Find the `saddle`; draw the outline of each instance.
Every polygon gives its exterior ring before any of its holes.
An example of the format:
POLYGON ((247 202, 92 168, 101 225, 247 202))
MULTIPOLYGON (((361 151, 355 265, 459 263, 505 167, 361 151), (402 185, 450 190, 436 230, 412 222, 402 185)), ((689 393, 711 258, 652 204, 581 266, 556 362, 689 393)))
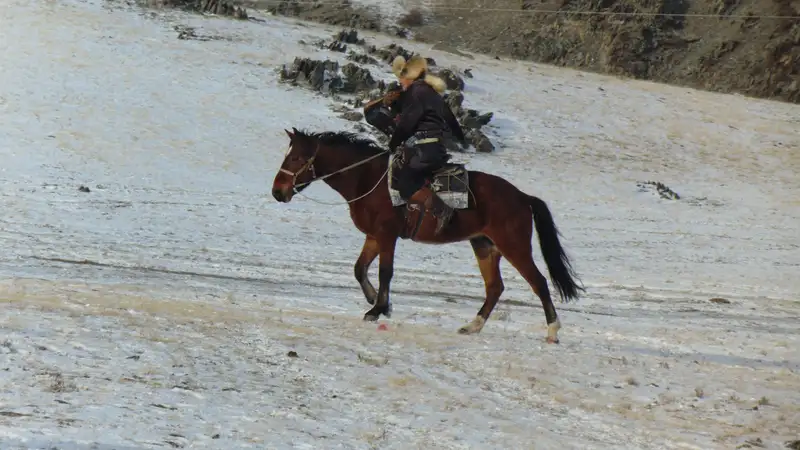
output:
MULTIPOLYGON (((455 210, 464 210, 469 208, 469 197, 471 193, 469 189, 469 173, 464 164, 452 163, 448 162, 425 179, 427 185, 448 205, 455 210)), ((420 211, 413 205, 409 205, 400 195, 399 191, 393 188, 394 179, 393 172, 402 166, 402 156, 396 152, 390 155, 388 176, 389 181, 387 184, 392 205, 397 208, 402 208, 401 213, 405 224, 400 234, 400 238, 414 240, 424 219, 424 211, 420 211)))
MULTIPOLYGON (((439 169, 433 172, 431 176, 427 177, 427 181, 432 191, 436 193, 445 203, 454 209, 467 209, 469 206, 469 176, 465 164, 448 162, 439 169)), ((402 157, 396 153, 390 155, 389 168, 389 190, 393 206, 405 206, 407 202, 402 198, 397 190, 393 188, 392 184, 394 180, 393 174, 394 170, 398 170, 402 165, 402 157)))

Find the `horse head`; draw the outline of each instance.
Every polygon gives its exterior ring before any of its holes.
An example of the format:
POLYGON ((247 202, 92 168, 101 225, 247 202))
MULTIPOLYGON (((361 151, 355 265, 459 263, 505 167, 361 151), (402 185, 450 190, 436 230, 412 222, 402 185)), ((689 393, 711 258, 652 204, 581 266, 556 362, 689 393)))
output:
POLYGON ((341 193, 341 189, 348 190, 359 183, 359 178, 370 162, 381 156, 387 155, 388 151, 373 141, 353 133, 332 131, 308 133, 292 127, 292 131, 285 130, 290 139, 289 150, 273 182, 272 195, 278 202, 290 202, 294 195, 306 188, 313 182, 319 180, 324 181, 341 193))
POLYGON ((309 186, 317 177, 315 165, 319 150, 319 145, 312 136, 309 136, 293 127, 292 131, 284 130, 290 139, 288 151, 279 170, 274 179, 272 193, 274 198, 280 202, 290 202, 293 196, 309 186))

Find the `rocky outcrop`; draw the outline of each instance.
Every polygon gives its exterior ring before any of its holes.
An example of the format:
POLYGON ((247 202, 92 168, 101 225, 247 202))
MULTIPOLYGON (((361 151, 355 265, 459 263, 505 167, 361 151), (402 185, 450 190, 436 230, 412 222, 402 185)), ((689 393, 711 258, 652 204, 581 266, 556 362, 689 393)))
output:
POLYGON ((284 64, 280 69, 280 81, 287 82, 306 87, 324 94, 352 94, 377 88, 380 83, 375 80, 369 71, 360 67, 351 62, 340 67, 338 62, 330 60, 316 60, 298 57, 289 65, 284 64))
POLYGON ((481 131, 481 127, 489 123, 493 116, 492 112, 481 114, 477 111, 473 109, 467 109, 462 106, 464 98, 463 92, 459 91, 453 91, 445 95, 445 100, 448 104, 460 123, 467 139, 474 147, 479 152, 488 153, 493 152, 495 148, 487 136, 481 131))
POLYGON ((681 198, 680 195, 662 183, 655 181, 645 181, 641 182, 637 182, 637 186, 641 192, 650 191, 655 191, 661 199, 670 200, 678 200, 681 198))
MULTIPOLYGON (((387 92, 398 88, 397 82, 386 83, 375 79, 369 69, 359 64, 374 65, 387 69, 396 56, 411 57, 412 53, 397 44, 391 44, 380 48, 370 45, 360 38, 356 30, 344 30, 337 33, 328 41, 316 42, 315 46, 339 52, 347 51, 347 59, 351 61, 341 66, 334 60, 314 60, 307 58, 296 58, 292 64, 279 67, 281 81, 308 88, 341 101, 354 110, 335 109, 343 119, 354 121, 363 121, 362 107, 365 103, 381 97, 387 92)), ((436 71, 436 62, 428 57, 428 63, 432 72, 442 77, 447 83, 450 90, 444 97, 461 125, 468 141, 478 152, 492 152, 495 147, 481 128, 491 121, 493 113, 481 113, 475 110, 463 107, 465 82, 458 70, 446 68, 436 71)), ((463 151, 459 146, 453 146, 450 150, 463 151)))
POLYGON ((249 17, 245 8, 238 6, 231 2, 223 0, 144 0, 145 4, 152 7, 165 7, 182 9, 188 11, 220 15, 242 20, 247 20, 249 17))
POLYGON ((445 81, 449 90, 463 91, 465 84, 463 78, 456 74, 453 70, 444 68, 438 71, 437 75, 445 81))

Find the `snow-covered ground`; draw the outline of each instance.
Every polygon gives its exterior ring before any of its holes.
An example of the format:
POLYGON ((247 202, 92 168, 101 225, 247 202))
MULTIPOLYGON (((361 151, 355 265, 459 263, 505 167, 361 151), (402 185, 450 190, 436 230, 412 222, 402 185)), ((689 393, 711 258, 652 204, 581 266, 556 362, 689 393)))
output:
MULTIPOLYGON (((562 319, 561 345, 547 346, 542 309, 517 273, 504 264, 507 290, 497 311, 479 336, 460 336, 455 330, 475 315, 484 289, 469 245, 427 246, 401 241, 393 286, 394 315, 384 332, 359 320, 367 306, 351 274, 362 240, 343 206, 327 207, 298 196, 291 204, 277 204, 268 193, 287 144, 283 128, 346 129, 353 125, 335 117, 326 99, 278 85, 273 68, 298 56, 341 58, 299 43, 329 36, 336 29, 273 18, 261 24, 177 13, 108 9, 103 1, 12 0, 0 13, 0 39, 7 44, 0 57, 0 199, 3 252, 0 256, 0 449, 291 448, 727 449, 759 437, 764 448, 782 448, 785 440, 800 439, 800 178, 800 110, 797 106, 630 81, 531 64, 454 56, 407 44, 444 64, 474 69, 466 94, 468 106, 495 112, 493 124, 497 153, 460 155, 470 167, 498 174, 548 202, 589 293, 577 304, 557 304, 562 319), (662 181, 684 197, 669 202, 635 187, 643 180, 662 181), (176 39, 176 23, 228 38, 205 42, 176 39), (729 304, 708 301, 723 296, 729 304)), ((340 198, 321 184, 304 192, 326 203, 340 198)))

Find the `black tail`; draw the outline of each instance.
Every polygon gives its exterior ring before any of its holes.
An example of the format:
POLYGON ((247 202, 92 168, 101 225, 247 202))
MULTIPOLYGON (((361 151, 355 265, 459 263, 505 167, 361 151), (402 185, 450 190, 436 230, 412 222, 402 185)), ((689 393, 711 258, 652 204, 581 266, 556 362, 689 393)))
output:
POLYGON ((550 211, 545 202, 539 198, 528 195, 529 203, 532 213, 542 252, 552 280, 562 299, 566 302, 579 299, 579 291, 585 292, 584 288, 576 283, 577 276, 574 272, 568 257, 563 249, 559 240, 559 234, 550 211))

